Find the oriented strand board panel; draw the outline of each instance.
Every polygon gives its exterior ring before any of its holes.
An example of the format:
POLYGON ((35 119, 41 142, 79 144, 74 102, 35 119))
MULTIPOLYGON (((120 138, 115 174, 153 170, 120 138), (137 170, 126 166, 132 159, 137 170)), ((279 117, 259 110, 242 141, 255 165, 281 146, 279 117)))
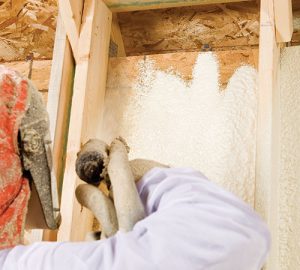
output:
POLYGON ((33 54, 34 58, 44 59, 48 59, 52 57, 53 46, 56 26, 57 7, 56 0, 36 0, 32 1, 14 0, 7 0, 5 1, 0 1, 0 61, 25 60, 28 55, 33 54))
POLYGON ((195 53, 181 53, 149 56, 145 57, 140 56, 117 59, 111 59, 109 69, 106 94, 104 122, 101 137, 109 143, 115 136, 121 135, 127 140, 131 149, 130 158, 147 158, 180 167, 184 166, 193 167, 201 171, 214 181, 237 194, 253 206, 254 199, 256 108, 256 96, 257 76, 255 68, 244 65, 249 64, 255 66, 255 51, 247 50, 239 52, 195 53))
MULTIPOLYGON (((216 5, 207 5, 136 12, 119 13, 120 23, 126 51, 126 55, 135 55, 182 51, 191 51, 201 49, 203 44, 209 44, 214 50, 239 48, 243 46, 253 47, 258 45, 259 25, 259 9, 255 1, 242 2, 225 4, 226 9, 222 10, 216 5)), ((23 60, 32 53, 35 59, 51 59, 52 55, 57 17, 57 0, 43 0, 27 1, 25 6, 22 0, 6 1, 0 1, 0 62, 23 60)), ((294 31, 291 44, 300 44, 300 0, 293 0, 294 22, 294 31)))
POLYGON ((228 50, 237 49, 243 46, 258 46, 259 32, 259 8, 255 1, 251 2, 235 3, 225 5, 211 5, 166 9, 138 11, 139 12, 118 13, 119 22, 125 46, 126 55, 155 54, 171 52, 201 50, 206 44, 214 50, 228 50))
POLYGON ((278 269, 283 270, 300 269, 300 195, 300 105, 300 93, 299 89, 300 81, 300 46, 295 47, 286 47, 281 54, 280 71, 280 93, 281 97, 280 112, 280 166, 279 199, 279 207, 278 211, 279 215, 279 262, 280 266, 278 269))

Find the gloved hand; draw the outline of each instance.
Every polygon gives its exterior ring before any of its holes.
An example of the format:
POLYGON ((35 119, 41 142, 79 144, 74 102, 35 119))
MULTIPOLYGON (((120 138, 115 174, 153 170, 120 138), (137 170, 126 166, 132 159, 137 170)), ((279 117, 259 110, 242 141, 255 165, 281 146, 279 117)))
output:
POLYGON ((76 196, 79 203, 91 210, 102 226, 102 237, 110 237, 119 230, 125 232, 130 231, 137 222, 145 217, 144 208, 136 188, 135 182, 139 180, 146 172, 155 167, 168 167, 157 162, 149 160, 138 159, 130 161, 128 159, 128 154, 129 148, 123 138, 115 138, 109 147, 103 142, 99 140, 91 140, 83 146, 82 150, 78 155, 76 166, 76 170, 80 178, 91 183, 98 184, 100 180, 108 182, 111 196, 107 196, 104 192, 94 185, 86 184, 79 185, 76 190, 76 196))

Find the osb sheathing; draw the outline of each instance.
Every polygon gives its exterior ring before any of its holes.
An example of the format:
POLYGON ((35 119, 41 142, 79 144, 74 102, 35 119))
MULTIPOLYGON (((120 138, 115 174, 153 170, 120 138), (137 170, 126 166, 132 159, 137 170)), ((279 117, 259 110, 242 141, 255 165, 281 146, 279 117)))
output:
POLYGON ((24 60, 33 57, 36 59, 47 59, 52 58, 57 12, 56 0, 4 0, 0 1, 0 61, 24 60))
MULTIPOLYGON (((119 22, 127 56, 186 51, 219 50, 231 50, 257 47, 259 39, 259 8, 256 1, 227 4, 210 5, 131 12, 118 14, 119 22)), ((51 59, 53 49, 57 12, 57 0, 0 0, 0 62, 23 60, 33 57, 35 59, 51 59)), ((294 33, 291 43, 300 44, 300 0, 293 0, 294 16, 294 33)))
POLYGON ((125 13, 120 13, 118 16, 127 55, 148 54, 156 53, 175 52, 179 50, 223 50, 234 49, 243 46, 258 46, 259 36, 259 8, 255 2, 248 3, 244 3, 208 5, 193 7, 187 7, 172 9, 151 10, 125 13))

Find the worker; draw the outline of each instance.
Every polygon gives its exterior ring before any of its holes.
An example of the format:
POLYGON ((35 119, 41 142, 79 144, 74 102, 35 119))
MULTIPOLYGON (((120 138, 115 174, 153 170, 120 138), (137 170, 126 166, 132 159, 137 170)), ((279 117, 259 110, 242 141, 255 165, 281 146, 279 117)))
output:
MULTIPOLYGON (((4 172, 11 172, 11 165, 17 163, 18 151, 10 145, 10 151, 15 163, 3 162, 5 145, 0 137, 0 239, 7 242, 0 245, 0 270, 25 270, 86 269, 93 270, 141 269, 146 270, 165 269, 239 270, 260 270, 264 263, 270 247, 270 237, 268 229, 261 218, 254 212, 252 208, 234 195, 208 180, 202 173, 190 168, 173 168, 153 162, 147 162, 142 160, 128 161, 128 147, 122 138, 116 138, 110 145, 104 161, 105 169, 101 177, 109 177, 112 187, 113 201, 92 185, 86 184, 77 187, 76 196, 80 203, 90 208, 104 226, 105 239, 87 242, 41 242, 25 246, 20 243, 25 222, 26 204, 17 204, 22 208, 17 208, 13 201, 28 202, 28 185, 24 176, 17 174, 18 181, 10 181, 9 174, 4 172), (18 213, 7 219, 8 209, 18 209, 18 213), (9 188, 20 191, 7 194, 9 188)), ((0 93, 1 121, 11 122, 11 125, 16 125, 15 119, 9 117, 11 111, 16 108, 6 99, 11 93, 3 92, 4 87, 0 77, 0 93)), ((13 101, 17 100, 23 96, 18 95, 13 101)), ((6 132, 5 136, 16 136, 6 132)))
POLYGON ((53 209, 58 208, 53 203, 50 183, 51 173, 49 164, 51 163, 49 125, 48 116, 41 95, 34 87, 30 81, 14 71, 0 65, 0 250, 15 245, 22 241, 23 232, 26 219, 28 225, 40 226, 51 229, 57 229, 58 216, 53 209), (33 209, 33 211, 27 211, 27 208, 33 209))

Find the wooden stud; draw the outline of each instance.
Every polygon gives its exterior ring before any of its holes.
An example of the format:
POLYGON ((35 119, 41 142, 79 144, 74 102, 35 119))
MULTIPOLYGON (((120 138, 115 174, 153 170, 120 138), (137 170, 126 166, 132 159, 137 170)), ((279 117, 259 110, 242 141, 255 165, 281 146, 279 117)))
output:
POLYGON ((93 219, 91 214, 87 209, 82 209, 75 197, 75 190, 80 180, 76 177, 75 168, 76 157, 82 143, 86 142, 89 138, 98 137, 101 126, 106 81, 111 24, 112 15, 110 11, 102 1, 94 0, 85 0, 83 19, 78 46, 78 60, 75 73, 72 104, 69 128, 69 136, 67 144, 66 163, 62 193, 61 209, 62 219, 62 223, 58 233, 58 241, 73 240, 83 240, 87 231, 91 229, 93 219))
POLYGON ((80 30, 81 21, 83 5, 83 0, 59 0, 58 2, 59 12, 66 32, 71 45, 75 61, 77 62, 77 51, 78 41, 80 30))
POLYGON ((292 37, 293 31, 293 23, 292 4, 292 0, 274 0, 274 12, 275 16, 276 32, 276 38, 277 42, 290 42, 292 37))
MULTIPOLYGON (((54 50, 49 86, 47 109, 49 114, 51 139, 53 143, 53 168, 57 183, 59 193, 61 193, 65 160, 66 143, 68 136, 68 126, 69 118, 72 96, 73 80, 75 68, 75 64, 73 59, 71 47, 60 15, 59 14, 57 21, 57 28, 56 32, 54 50)), ((57 231, 44 230, 43 240, 48 241, 52 241, 56 240, 57 231)))
POLYGON ((138 1, 134 0, 104 0, 104 3, 109 7, 112 12, 124 12, 140 10, 166 8, 197 5, 212 4, 229 3, 233 2, 254 1, 252 0, 163 0, 159 1, 147 0, 142 0, 138 1))
POLYGON ((256 177, 255 208, 265 219, 271 232, 272 238, 272 247, 267 264, 267 269, 274 270, 278 269, 278 252, 279 248, 278 237, 278 189, 280 161, 280 137, 280 114, 280 102, 278 76, 280 49, 276 41, 274 11, 273 0, 261 0, 260 36, 259 59, 259 83, 258 106, 257 140, 256 177))
MULTIPOLYGON (((47 108, 50 120, 50 128, 51 138, 53 142, 53 166, 57 174, 62 161, 62 154, 60 154, 63 147, 61 140, 66 134, 62 127, 62 121, 66 113, 62 111, 68 105, 63 96, 67 92, 67 88, 72 90, 72 76, 74 73, 74 63, 72 60, 72 54, 70 44, 67 39, 66 32, 62 23, 61 17, 59 14, 57 21, 57 26, 54 49, 53 59, 51 69, 51 73, 49 85, 47 108)), ((58 179, 59 175, 57 175, 58 179)))
POLYGON ((121 31, 119 25, 118 18, 116 13, 115 12, 112 16, 112 20, 111 35, 111 40, 118 46, 117 55, 119 57, 125 57, 126 55, 125 49, 122 37, 121 31))

